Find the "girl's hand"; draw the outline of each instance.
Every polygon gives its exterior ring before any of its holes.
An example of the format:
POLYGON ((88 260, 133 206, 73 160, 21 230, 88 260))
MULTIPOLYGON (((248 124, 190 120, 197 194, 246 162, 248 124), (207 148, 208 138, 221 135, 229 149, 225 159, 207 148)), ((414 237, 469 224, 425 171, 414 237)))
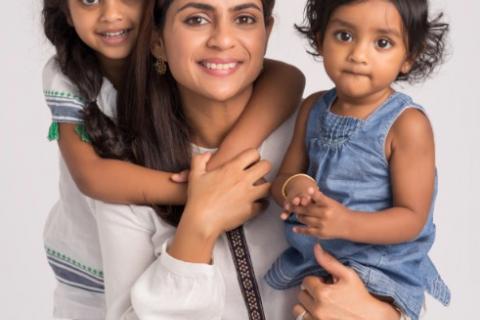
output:
POLYGON ((224 232, 234 229, 250 219, 264 207, 258 200, 269 196, 270 183, 263 182, 263 177, 272 169, 269 161, 261 160, 258 151, 253 148, 244 152, 229 162, 217 169, 207 172, 206 166, 211 155, 207 154, 193 156, 191 170, 189 175, 188 200, 182 219, 194 223, 206 233, 217 237, 224 232))
POLYGON ((172 174, 170 178, 171 180, 172 181, 176 183, 187 183, 188 181, 188 177, 190 173, 190 170, 184 170, 178 173, 172 174))
POLYGON ((333 319, 338 320, 400 320, 400 313, 394 309, 392 305, 377 299, 369 293, 361 280, 353 269, 344 266, 333 257, 317 245, 314 250, 316 259, 319 264, 333 276, 333 283, 329 284, 325 283, 321 278, 311 276, 305 278, 302 284, 302 289, 298 296, 299 304, 295 305, 293 309, 294 318, 306 312, 303 319, 308 320, 329 320, 333 319))
POLYGON ((302 204, 292 207, 292 211, 296 213, 298 221, 304 224, 306 226, 298 226, 294 227, 293 231, 301 234, 318 237, 323 239, 342 238, 348 238, 348 220, 350 216, 350 210, 337 201, 328 197, 317 189, 309 188, 307 194, 310 201, 306 206, 302 204))
POLYGON ((309 178, 303 175, 299 175, 288 181, 285 187, 286 200, 285 198, 283 209, 280 215, 282 220, 286 220, 291 212, 294 211, 293 208, 301 206, 302 207, 308 206, 311 202, 311 196, 308 192, 309 189, 314 189, 318 188, 316 182, 311 178, 309 178))

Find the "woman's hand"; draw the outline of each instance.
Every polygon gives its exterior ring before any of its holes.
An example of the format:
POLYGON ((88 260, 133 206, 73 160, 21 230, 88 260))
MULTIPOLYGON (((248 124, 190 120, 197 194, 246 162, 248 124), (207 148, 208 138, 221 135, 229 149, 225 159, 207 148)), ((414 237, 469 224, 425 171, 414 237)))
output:
POLYGON ((344 266, 318 245, 315 248, 315 256, 319 264, 332 275, 333 283, 326 283, 320 278, 311 276, 305 278, 302 284, 302 288, 298 297, 300 303, 294 306, 293 313, 295 317, 305 313, 303 317, 304 320, 387 320, 396 320, 400 319, 399 311, 398 313, 391 304, 381 301, 374 297, 369 293, 361 280, 353 269, 344 266))
POLYGON ((197 155, 193 157, 191 169, 188 179, 188 200, 175 236, 168 250, 173 257, 184 261, 208 263, 211 259, 212 250, 216 240, 220 235, 241 225, 257 214, 263 207, 259 200, 268 196, 271 183, 258 183, 271 169, 270 163, 260 159, 258 151, 252 149, 244 152, 229 162, 217 169, 207 172, 206 166, 211 156, 210 154, 197 155))

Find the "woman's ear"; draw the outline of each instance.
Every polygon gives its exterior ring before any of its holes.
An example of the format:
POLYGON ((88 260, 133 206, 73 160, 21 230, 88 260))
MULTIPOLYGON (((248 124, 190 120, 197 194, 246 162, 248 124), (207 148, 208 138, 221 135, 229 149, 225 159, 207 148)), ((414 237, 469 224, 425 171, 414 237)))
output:
POLYGON ((164 44, 159 32, 155 31, 152 33, 151 48, 151 52, 154 57, 160 60, 167 61, 164 44))

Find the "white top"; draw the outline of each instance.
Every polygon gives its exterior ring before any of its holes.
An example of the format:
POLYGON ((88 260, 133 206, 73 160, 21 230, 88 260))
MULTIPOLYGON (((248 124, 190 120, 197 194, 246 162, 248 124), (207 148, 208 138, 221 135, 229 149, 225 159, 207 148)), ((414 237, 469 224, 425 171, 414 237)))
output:
MULTIPOLYGON (((102 319, 105 315, 103 273, 102 262, 95 219, 92 214, 91 201, 78 190, 62 157, 60 155, 59 199, 50 212, 44 230, 44 243, 49 264, 52 268, 59 283, 54 296, 54 316, 64 318, 79 319, 102 319)), ((78 90, 72 82, 62 73, 56 60, 53 56, 44 67, 43 78, 43 86, 46 102, 52 111, 52 122, 82 123, 82 111, 86 104, 84 99, 79 96, 78 90)), ((104 79, 97 103, 102 111, 107 114, 113 116, 116 103, 116 91, 108 80, 104 79)))
MULTIPOLYGON (((221 236, 213 249, 213 265, 188 263, 172 258, 166 251, 167 242, 173 237, 175 230, 160 219, 151 208, 143 206, 130 206, 109 204, 94 200, 93 205, 99 233, 105 275, 107 319, 116 320, 122 319, 169 320, 204 320, 221 319, 225 320, 248 319, 247 311, 240 288, 226 236, 221 236)), ((271 198, 269 209, 243 226, 267 319, 279 320, 292 318, 291 311, 296 301, 297 288, 278 292, 267 285, 263 277, 273 262, 287 247, 284 235, 283 224, 279 217, 280 209, 271 198)), ((267 178, 271 180, 276 174, 293 131, 294 116, 278 129, 265 141, 260 150, 262 158, 272 161, 273 169, 267 178)))

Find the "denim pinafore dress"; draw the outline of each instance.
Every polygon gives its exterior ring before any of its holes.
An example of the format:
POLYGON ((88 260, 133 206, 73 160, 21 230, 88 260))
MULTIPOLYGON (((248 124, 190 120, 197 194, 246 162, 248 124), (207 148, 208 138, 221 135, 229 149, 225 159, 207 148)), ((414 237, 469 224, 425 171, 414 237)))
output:
MULTIPOLYGON (((424 112, 422 107, 414 103, 410 97, 398 92, 394 93, 365 120, 333 114, 330 109, 336 98, 336 90, 332 89, 322 96, 311 109, 308 121, 306 135, 306 143, 309 160, 308 174, 317 180, 320 191, 351 209, 373 213, 393 206, 390 182, 389 165, 384 152, 386 137, 392 125, 402 112, 408 108, 415 108, 424 112)), ((284 289, 299 285, 305 276, 312 275, 326 276, 327 272, 319 266, 314 257, 313 246, 318 242, 345 265, 354 268, 372 294, 392 298, 394 304, 413 320, 418 319, 425 298, 423 294, 425 290, 445 305, 450 302, 450 291, 441 278, 428 255, 435 237, 435 226, 432 218, 434 201, 437 191, 437 177, 427 222, 419 236, 411 242, 392 245, 372 245, 337 239, 323 240, 294 233, 291 229, 299 223, 293 214, 286 222, 286 234, 290 247, 279 257, 268 272, 265 278, 269 285, 277 289, 284 289)))

